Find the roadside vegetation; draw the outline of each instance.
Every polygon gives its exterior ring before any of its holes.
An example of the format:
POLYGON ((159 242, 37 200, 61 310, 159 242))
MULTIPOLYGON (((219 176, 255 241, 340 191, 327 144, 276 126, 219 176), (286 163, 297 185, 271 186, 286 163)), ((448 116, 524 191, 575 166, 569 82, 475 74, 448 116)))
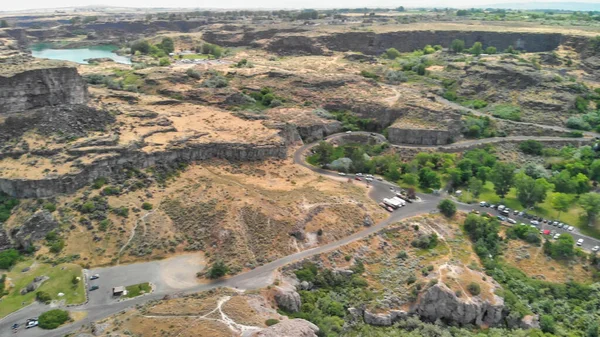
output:
POLYGON ((60 326, 70 320, 69 314, 66 310, 54 309, 45 312, 41 314, 38 321, 40 328, 49 330, 58 328, 60 326))
POLYGON ((152 289, 149 283, 145 282, 146 283, 142 283, 128 286, 126 288, 127 293, 126 297, 131 298, 132 298, 145 294, 150 293, 152 289))

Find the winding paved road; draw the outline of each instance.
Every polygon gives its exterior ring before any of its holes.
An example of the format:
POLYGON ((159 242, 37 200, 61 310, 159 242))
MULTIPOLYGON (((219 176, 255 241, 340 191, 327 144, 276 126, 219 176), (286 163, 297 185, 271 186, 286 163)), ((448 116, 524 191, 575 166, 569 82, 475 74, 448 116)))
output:
MULTIPOLYGON (((270 285, 273 281, 274 271, 292 262, 333 250, 375 233, 387 226, 404 219, 434 211, 442 197, 432 195, 418 194, 422 201, 413 203, 391 213, 389 217, 377 224, 337 241, 322 246, 292 254, 251 270, 226 279, 204 284, 185 286, 178 289, 163 285, 153 274, 146 275, 151 269, 146 267, 161 261, 119 266, 106 268, 101 271, 104 276, 114 273, 120 275, 119 283, 126 281, 131 284, 130 280, 143 281, 153 280, 158 283, 156 291, 151 294, 128 300, 121 301, 105 296, 92 295, 89 302, 84 305, 69 308, 70 311, 88 313, 85 318, 72 324, 63 326, 57 329, 48 331, 39 328, 27 329, 20 327, 16 335, 12 331, 11 326, 16 323, 23 324, 27 318, 39 316, 43 312, 49 309, 47 305, 33 304, 0 320, 0 337, 11 336, 35 337, 39 336, 52 337, 63 336, 85 325, 102 319, 136 305, 146 303, 151 300, 161 299, 168 295, 179 294, 189 294, 208 290, 220 287, 228 287, 242 289, 256 289, 270 285)), ((393 196, 393 192, 398 186, 385 181, 374 180, 371 184, 369 195, 372 199, 379 201, 384 198, 393 196)), ((317 143, 301 146, 294 154, 294 162, 322 175, 338 179, 338 174, 324 169, 314 167, 306 163, 304 156, 307 150, 317 143)), ((592 244, 599 245, 600 241, 585 237, 577 233, 570 233, 577 239, 584 238, 586 242, 585 248, 589 248, 592 244)), ((457 202, 457 208, 462 211, 469 211, 478 207, 457 202)), ((335 134, 326 138, 330 140, 341 137, 347 134, 335 134)), ((383 135, 373 134, 375 138, 382 139, 383 135)), ((369 137, 371 133, 359 132, 369 137)), ((483 142, 487 140, 476 140, 476 142, 483 142)), ((96 271, 89 271, 90 276, 96 271)), ((452 144, 458 146, 462 144, 452 144)))

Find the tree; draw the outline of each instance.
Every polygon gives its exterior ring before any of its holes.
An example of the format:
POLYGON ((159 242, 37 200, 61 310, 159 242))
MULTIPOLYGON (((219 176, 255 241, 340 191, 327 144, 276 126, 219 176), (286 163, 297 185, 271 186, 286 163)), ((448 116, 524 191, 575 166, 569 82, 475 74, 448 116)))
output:
POLYGON ((390 48, 386 50, 385 54, 388 59, 392 59, 393 60, 400 56, 401 54, 397 49, 393 48, 390 48))
POLYGON ((587 193, 580 196, 579 203, 582 208, 583 208, 586 213, 589 225, 592 226, 596 223, 596 220, 600 211, 600 194, 592 192, 593 193, 587 193))
POLYGON ((75 276, 73 276, 71 281, 73 285, 77 285, 79 283, 79 279, 78 277, 74 275, 75 276))
POLYGON ((589 178, 596 181, 600 180, 600 159, 596 159, 591 163, 589 171, 589 178))
POLYGON ((471 193, 474 198, 478 198, 482 190, 483 186, 483 182, 475 177, 471 177, 469 181, 469 185, 468 186, 471 193))
POLYGON ((8 22, 5 20, 1 20, 0 23, 0 28, 8 28, 9 26, 8 22))
POLYGON ((453 216, 456 212, 457 210, 456 205, 452 201, 448 199, 444 199, 438 204, 438 208, 443 215, 449 218, 453 216))
POLYGON ((546 241, 544 245, 544 252, 550 256, 555 259, 568 259, 574 256, 574 246, 575 242, 572 236, 568 234, 561 234, 554 244, 549 242, 551 241, 546 241))
POLYGON ((220 278, 224 276, 229 272, 229 268, 221 261, 218 261, 213 264, 208 273, 209 278, 214 279, 220 278))
POLYGON ((18 261, 20 257, 20 253, 17 250, 13 249, 10 249, 0 252, 0 269, 8 270, 11 267, 18 261))
POLYGON ((519 145, 519 149, 524 153, 534 155, 540 155, 542 154, 543 146, 541 142, 534 140, 528 140, 521 142, 519 145))
POLYGON ((515 166, 511 164, 507 164, 499 162, 497 162, 492 169, 490 173, 490 180, 494 185, 494 189, 496 193, 503 199, 513 185, 514 179, 514 174, 515 166))
POLYGON ((555 333, 555 321, 553 316, 549 315, 542 315, 540 318, 540 327, 543 332, 552 334, 555 333))
POLYGON ((45 312, 40 315, 38 320, 40 328, 45 329, 54 329, 58 327, 66 322, 70 319, 68 311, 58 309, 54 309, 45 312))
POLYGON ((421 187, 426 188, 438 189, 441 187, 441 183, 440 178, 437 173, 428 167, 423 167, 419 172, 419 182, 421 187))
POLYGON ((482 54, 483 52, 482 43, 480 42, 475 42, 470 50, 469 50, 471 54, 478 56, 482 54))
POLYGON ((130 48, 131 50, 131 54, 135 54, 137 50, 138 51, 142 54, 148 54, 150 51, 150 47, 151 47, 150 43, 146 40, 140 40, 133 43, 130 48))
POLYGON ((483 184, 485 184, 489 178, 491 174, 491 168, 486 166, 482 166, 477 169, 477 173, 476 174, 477 178, 481 180, 483 184))
POLYGON ((455 53, 459 53, 463 51, 465 47, 465 45, 464 41, 459 39, 456 39, 452 41, 451 46, 451 50, 455 52, 455 53))
POLYGON ((524 206, 528 208, 532 207, 541 202, 545 199, 548 192, 553 189, 553 185, 551 184, 544 178, 534 179, 522 172, 521 172, 515 176, 514 183, 517 193, 517 198, 521 203, 524 206))
POLYGON ((552 195, 551 200, 551 204, 554 209, 558 211, 558 218, 560 218, 561 211, 562 212, 567 212, 573 202, 574 198, 573 196, 568 194, 557 192, 552 195))
POLYGON ((161 44, 160 42, 159 48, 163 50, 164 52, 168 54, 174 52, 174 43, 173 39, 169 37, 164 37, 166 38, 163 38, 161 44))
POLYGON ((497 50, 496 47, 490 46, 485 49, 486 54, 496 54, 497 50))

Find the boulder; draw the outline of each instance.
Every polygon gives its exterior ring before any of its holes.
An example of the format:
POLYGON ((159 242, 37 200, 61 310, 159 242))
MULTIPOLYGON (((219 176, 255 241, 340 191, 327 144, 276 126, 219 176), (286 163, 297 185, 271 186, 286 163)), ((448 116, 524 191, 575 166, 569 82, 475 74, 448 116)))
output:
POLYGON ((302 281, 299 285, 300 290, 308 290, 312 289, 313 285, 312 282, 302 281))
POLYGON ((281 322, 269 327, 256 332, 251 335, 253 337, 317 337, 317 333, 319 332, 319 328, 312 323, 303 319, 291 319, 289 320, 285 320, 281 322))
POLYGON ((408 313, 404 311, 400 310, 392 310, 387 313, 383 314, 375 314, 365 310, 363 316, 364 322, 371 325, 380 326, 390 326, 399 320, 407 317, 408 313))
POLYGON ((365 227, 369 227, 373 225, 374 223, 372 219, 369 215, 365 215, 364 219, 363 220, 363 224, 365 227))
POLYGON ((49 277, 45 276, 38 276, 24 288, 20 290, 20 295, 24 295, 28 293, 33 292, 42 285, 45 281, 49 279, 49 277))
POLYGON ((523 317, 520 323, 520 328, 523 329, 539 329, 540 327, 539 320, 539 316, 537 315, 528 315, 524 317, 523 317))
POLYGON ((498 326, 503 320, 504 299, 495 295, 493 302, 484 300, 477 296, 468 298, 464 296, 459 298, 456 294, 443 283, 438 283, 425 291, 416 305, 415 311, 422 319, 433 322, 439 319, 452 322, 461 325, 472 324, 480 326, 498 326))
POLYGON ((35 241, 42 239, 50 232, 58 228, 58 222, 51 213, 45 210, 39 210, 34 214, 21 226, 13 230, 13 238, 19 247, 26 249, 32 246, 35 241))
POLYGON ((275 290, 276 292, 274 297, 278 307, 288 312, 296 312, 300 311, 301 303, 301 299, 299 294, 295 290, 290 287, 276 287, 275 290))

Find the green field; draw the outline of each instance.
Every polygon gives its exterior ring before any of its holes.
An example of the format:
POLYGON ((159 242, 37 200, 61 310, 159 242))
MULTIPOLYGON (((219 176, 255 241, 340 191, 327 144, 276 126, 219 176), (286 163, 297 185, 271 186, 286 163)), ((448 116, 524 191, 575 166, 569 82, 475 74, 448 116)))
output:
POLYGON ((208 54, 187 54, 183 55, 182 59, 208 59, 210 58, 208 54))
POLYGON ((75 304, 85 302, 85 295, 84 282, 80 281, 77 285, 73 285, 72 280, 73 276, 83 277, 81 266, 74 264, 62 264, 54 266, 29 259, 15 265, 7 274, 7 284, 14 283, 14 287, 8 288, 9 293, 0 300, 0 318, 21 308, 26 305, 31 304, 35 299, 35 292, 40 291, 46 292, 51 296, 52 300, 65 300, 66 304, 75 304), (43 275, 48 276, 50 279, 45 282, 35 291, 24 295, 20 295, 20 290, 25 287, 36 277, 43 275), (26 272, 21 272, 25 267, 30 267, 30 270, 26 272), (59 297, 57 293, 64 293, 64 296, 59 297))
POLYGON ((136 297, 142 295, 142 294, 151 292, 151 287, 149 283, 145 282, 146 283, 142 283, 129 286, 126 287, 127 293, 126 297, 131 298, 136 297))

